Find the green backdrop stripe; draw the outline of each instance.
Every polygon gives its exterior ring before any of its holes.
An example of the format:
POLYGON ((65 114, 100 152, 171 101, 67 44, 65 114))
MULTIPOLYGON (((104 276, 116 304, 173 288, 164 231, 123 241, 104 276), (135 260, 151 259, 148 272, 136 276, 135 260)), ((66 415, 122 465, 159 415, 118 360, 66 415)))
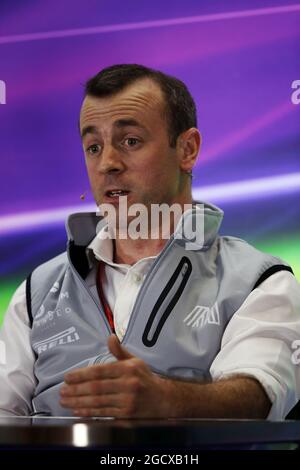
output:
MULTIPOLYGON (((297 279, 300 283, 300 244, 299 242, 300 236, 288 236, 266 241, 254 242, 253 244, 259 249, 280 257, 291 265, 297 279)), ((22 281, 22 279, 17 278, 9 281, 0 281, 0 326, 2 323, 4 314, 6 310, 12 295, 15 290, 22 281)))

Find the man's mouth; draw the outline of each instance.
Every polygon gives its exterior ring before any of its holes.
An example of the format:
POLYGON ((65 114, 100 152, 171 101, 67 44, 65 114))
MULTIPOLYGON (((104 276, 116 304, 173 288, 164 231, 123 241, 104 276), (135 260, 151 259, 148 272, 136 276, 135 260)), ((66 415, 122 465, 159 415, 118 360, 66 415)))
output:
POLYGON ((118 198, 122 196, 126 196, 128 195, 130 191, 121 189, 111 189, 113 190, 108 190, 105 192, 105 196, 112 199, 118 198))

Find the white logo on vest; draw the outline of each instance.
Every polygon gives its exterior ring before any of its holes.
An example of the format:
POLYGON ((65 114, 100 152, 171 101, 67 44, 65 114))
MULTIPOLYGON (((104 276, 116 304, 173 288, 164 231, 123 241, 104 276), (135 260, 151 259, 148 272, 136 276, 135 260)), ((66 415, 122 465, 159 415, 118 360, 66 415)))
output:
POLYGON ((55 282, 50 290, 51 293, 55 293, 59 290, 59 286, 60 287, 58 282, 55 282))
MULTIPOLYGON (((43 304, 42 304, 39 309, 34 319, 35 326, 37 327, 44 326, 49 323, 51 323, 53 327, 55 325, 55 321, 64 315, 69 315, 72 313, 72 309, 69 307, 61 308, 57 308, 54 310, 50 310, 46 311, 46 310, 43 304)), ((65 297, 67 297, 69 293, 66 293, 65 297)))
POLYGON ((195 306, 193 310, 185 317, 183 321, 187 326, 191 326, 191 328, 201 328, 205 325, 210 324, 220 325, 220 319, 219 310, 216 302, 211 308, 203 306, 195 306))
POLYGON ((57 346, 61 345, 65 345, 73 343, 79 340, 80 338, 74 326, 71 327, 63 331, 44 340, 34 343, 33 346, 37 350, 38 354, 41 354, 49 349, 55 348, 57 346))

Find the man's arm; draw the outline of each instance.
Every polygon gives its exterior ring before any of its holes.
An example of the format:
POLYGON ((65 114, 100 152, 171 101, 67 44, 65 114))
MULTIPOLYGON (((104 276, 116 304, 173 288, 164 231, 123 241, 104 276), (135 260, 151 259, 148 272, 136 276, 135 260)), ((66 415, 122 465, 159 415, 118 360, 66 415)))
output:
POLYGON ((8 307, 0 333, 0 338, 3 354, 1 355, 0 368, 0 416, 28 415, 32 410, 31 400, 34 392, 36 381, 33 370, 35 358, 30 343, 30 334, 31 330, 26 305, 25 282, 23 282, 16 291, 8 307))
POLYGON ((283 419, 297 402, 300 398, 300 367, 292 361, 294 342, 300 339, 300 286, 296 279, 290 272, 280 271, 271 276, 254 289, 231 319, 227 326, 222 339, 221 348, 211 366, 210 371, 213 381, 219 381, 240 375, 253 377, 260 383, 273 404, 267 419, 274 420, 283 419))
POLYGON ((265 418, 272 407, 267 419, 283 419, 299 399, 300 385, 300 368, 292 362, 292 345, 294 340, 300 340, 300 286, 290 272, 283 271, 272 275, 250 294, 238 311, 234 314, 227 327, 223 336, 221 349, 211 365, 210 371, 213 382, 206 384, 187 382, 165 379, 153 374, 144 362, 132 356, 118 344, 117 338, 111 337, 109 342, 110 350, 119 361, 112 364, 98 365, 72 372, 65 377, 66 385, 62 390, 63 406, 70 407, 77 415, 98 416, 126 416, 153 417, 168 416, 234 418, 265 418))
POLYGON ((185 383, 169 380, 165 387, 170 390, 166 394, 166 399, 171 401, 175 409, 174 417, 234 419, 264 419, 267 417, 271 407, 271 402, 266 393, 258 381, 251 377, 236 376, 232 378, 206 384, 185 383))
POLYGON ((86 416, 108 416, 136 418, 165 418, 169 417, 204 418, 265 418, 269 411, 271 403, 260 384, 254 378, 242 377, 237 377, 209 384, 186 382, 162 378, 152 373, 148 366, 141 360, 131 355, 119 342, 116 336, 112 335, 109 339, 109 348, 113 355, 117 358, 117 362, 103 365, 97 365, 81 369, 68 373, 65 378, 66 384, 61 388, 62 405, 72 409, 75 415, 86 416))

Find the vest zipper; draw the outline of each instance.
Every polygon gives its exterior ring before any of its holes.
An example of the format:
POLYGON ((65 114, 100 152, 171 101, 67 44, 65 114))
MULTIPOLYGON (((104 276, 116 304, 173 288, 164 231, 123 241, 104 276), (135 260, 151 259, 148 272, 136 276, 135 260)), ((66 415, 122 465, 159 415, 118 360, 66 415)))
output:
POLYGON ((161 261, 169 252, 173 245, 174 239, 174 235, 172 235, 165 246, 161 253, 157 257, 153 263, 145 278, 143 283, 139 291, 131 313, 126 331, 124 336, 120 344, 124 344, 128 336, 135 317, 137 311, 141 303, 143 295, 145 291, 150 283, 150 278, 152 279, 157 269, 156 269, 158 265, 161 261))
MULTIPOLYGON (((124 344, 131 326, 134 320, 135 315, 138 308, 141 303, 141 299, 150 282, 149 279, 153 277, 153 274, 157 266, 161 259, 165 257, 173 245, 174 239, 174 235, 172 235, 162 251, 155 260, 146 276, 142 286, 138 294, 132 310, 127 328, 124 336, 120 344, 124 344)), ((92 299, 99 310, 99 306, 91 291, 86 285, 81 277, 75 268, 71 260, 69 252, 69 241, 68 243, 67 256, 72 272, 74 272, 77 278, 83 286, 86 291, 92 299)), ((113 333, 105 314, 100 303, 100 311, 103 318, 108 331, 110 335, 113 333)))

